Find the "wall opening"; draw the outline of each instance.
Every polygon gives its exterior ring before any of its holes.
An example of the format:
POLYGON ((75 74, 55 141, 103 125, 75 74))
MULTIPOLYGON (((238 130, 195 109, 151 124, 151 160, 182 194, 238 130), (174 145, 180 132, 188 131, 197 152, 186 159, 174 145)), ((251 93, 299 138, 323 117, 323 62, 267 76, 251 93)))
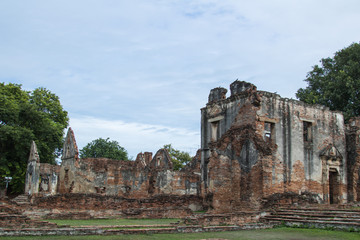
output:
POLYGON ((65 169, 65 173, 64 182, 67 186, 69 179, 69 172, 68 174, 69 170, 70 169, 65 169))
POLYGON ((265 142, 267 140, 271 141, 269 140, 274 140, 275 138, 275 124, 271 122, 265 122, 264 125, 264 138, 265 142))
POLYGON ((211 141, 217 141, 218 137, 218 131, 219 121, 213 121, 215 122, 211 122, 211 141))
POLYGON ((312 124, 311 122, 303 121, 303 138, 304 142, 312 142, 312 124))
POLYGON ((329 200, 330 204, 338 204, 340 199, 340 181, 339 176, 340 178, 338 171, 335 169, 330 169, 329 172, 329 200))
POLYGON ((359 167, 358 171, 355 172, 354 175, 357 174, 357 179, 355 188, 356 196, 355 200, 359 202, 360 200, 360 169, 359 167))

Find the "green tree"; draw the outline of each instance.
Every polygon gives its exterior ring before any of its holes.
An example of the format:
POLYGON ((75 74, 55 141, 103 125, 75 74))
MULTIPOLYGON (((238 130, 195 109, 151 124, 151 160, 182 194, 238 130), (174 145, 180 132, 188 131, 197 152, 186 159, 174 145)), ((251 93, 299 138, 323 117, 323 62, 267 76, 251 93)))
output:
POLYGON ((163 148, 167 150, 171 158, 172 163, 173 161, 173 166, 174 170, 179 170, 184 167, 187 163, 189 163, 192 159, 189 153, 175 149, 173 148, 171 144, 168 144, 163 146, 163 148))
POLYGON ((37 144, 41 162, 55 163, 55 158, 59 156, 63 145, 63 138, 64 130, 68 125, 68 119, 67 112, 63 110, 58 97, 44 88, 38 88, 31 92, 25 91, 21 89, 21 85, 0 83, 0 177, 1 181, 5 176, 12 176, 13 178, 10 184, 10 188, 13 193, 19 193, 23 191, 28 158, 32 139, 37 144))
POLYGON ((80 150, 80 157, 83 158, 100 158, 100 157, 113 159, 120 160, 128 160, 128 154, 125 148, 121 147, 117 141, 110 141, 109 138, 105 139, 99 138, 95 140, 94 140, 86 145, 85 147, 80 150))
POLYGON ((321 59, 321 66, 315 65, 312 71, 309 72, 305 80, 309 85, 305 88, 301 88, 297 91, 296 96, 299 100, 312 104, 319 104, 327 106, 332 110, 336 110, 343 111, 346 122, 351 117, 360 115, 360 43, 354 43, 349 46, 335 53, 334 58, 325 58, 321 59))

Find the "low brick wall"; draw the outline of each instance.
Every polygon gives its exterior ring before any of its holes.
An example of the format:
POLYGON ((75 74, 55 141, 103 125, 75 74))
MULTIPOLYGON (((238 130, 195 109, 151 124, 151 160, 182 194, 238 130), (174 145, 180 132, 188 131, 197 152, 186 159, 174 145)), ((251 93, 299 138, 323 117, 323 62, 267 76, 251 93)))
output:
POLYGON ((25 211, 25 214, 35 219, 86 219, 109 218, 166 218, 184 218, 193 214, 190 209, 182 207, 169 207, 167 208, 153 208, 149 209, 143 208, 132 209, 118 210, 101 210, 97 211, 93 210, 68 210, 65 212, 57 210, 59 209, 45 210, 38 211, 36 210, 29 210, 25 211))
POLYGON ((41 197, 36 197, 32 200, 32 204, 36 207, 46 209, 46 208, 69 209, 81 209, 86 210, 99 209, 121 209, 140 208, 144 207, 149 208, 165 207, 176 206, 188 206, 193 203, 201 205, 202 203, 202 199, 200 196, 190 195, 176 196, 178 195, 158 195, 148 198, 133 199, 115 196, 108 196, 97 194, 58 194, 53 196, 41 197))
POLYGON ((159 195, 149 198, 137 199, 133 199, 115 196, 108 196, 97 194, 58 194, 58 195, 43 197, 33 197, 31 208, 25 209, 25 214, 33 218, 64 219, 78 219, 123 217, 144 218, 184 218, 192 214, 191 207, 195 206, 201 209, 203 201, 201 197, 193 195, 186 195, 182 196, 172 195, 159 195))

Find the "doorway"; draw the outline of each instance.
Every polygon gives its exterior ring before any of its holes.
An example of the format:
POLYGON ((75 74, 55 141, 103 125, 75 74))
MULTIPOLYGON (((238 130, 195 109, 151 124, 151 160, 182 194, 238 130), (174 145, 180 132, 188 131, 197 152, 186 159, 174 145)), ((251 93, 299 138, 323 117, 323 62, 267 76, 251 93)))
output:
POLYGON ((339 174, 337 170, 335 169, 330 169, 329 174, 329 196, 330 204, 338 204, 340 199, 339 200, 340 194, 340 183, 339 174))

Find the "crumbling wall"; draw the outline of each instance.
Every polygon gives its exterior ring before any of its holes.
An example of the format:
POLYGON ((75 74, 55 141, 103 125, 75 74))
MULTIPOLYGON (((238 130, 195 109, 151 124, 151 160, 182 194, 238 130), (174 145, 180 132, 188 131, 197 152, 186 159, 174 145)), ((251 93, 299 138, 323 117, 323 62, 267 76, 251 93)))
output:
POLYGON ((59 182, 57 192, 64 194, 65 193, 69 193, 73 192, 75 181, 76 173, 75 162, 79 160, 79 153, 75 138, 74 131, 70 128, 69 128, 66 136, 63 148, 63 154, 61 160, 62 160, 61 165, 58 182, 59 182))
POLYGON ((360 177, 359 179, 360 173, 360 119, 359 117, 353 118, 349 120, 349 122, 346 127, 347 158, 347 163, 348 185, 348 198, 350 202, 356 202, 360 201, 360 177))
MULTIPOLYGON (((221 212, 247 208, 260 208, 263 200, 276 194, 286 194, 292 192, 300 195, 305 192, 317 194, 319 199, 324 202, 335 203, 345 202, 347 197, 346 188, 346 156, 344 123, 342 114, 317 105, 308 105, 298 101, 281 98, 279 95, 261 91, 257 91, 256 86, 245 82, 236 81, 231 84, 231 97, 210 102, 214 97, 209 98, 209 103, 202 110, 201 144, 202 148, 201 163, 204 196, 212 196, 212 203, 215 211, 221 212)), ((214 94, 213 90, 210 95, 214 94)))
MULTIPOLYGON (((342 113, 331 111, 327 107, 316 105, 309 105, 298 101, 282 98, 278 95, 265 92, 259 92, 262 99, 260 111, 258 111, 259 126, 257 131, 265 133, 265 124, 271 124, 272 131, 271 136, 271 141, 277 145, 277 149, 273 156, 272 161, 265 166, 272 167, 270 174, 270 169, 263 169, 268 172, 268 178, 264 180, 266 193, 265 197, 280 191, 282 187, 284 192, 292 192, 296 193, 309 192, 318 194, 321 199, 325 202, 329 202, 329 172, 334 171, 338 174, 339 188, 336 198, 336 203, 345 202, 347 198, 346 187, 346 165, 345 130, 343 117, 342 113)), ((267 134, 263 134, 265 139, 267 134)))
POLYGON ((65 165, 61 170, 67 171, 60 180, 64 185, 69 184, 71 178, 71 183, 70 188, 66 193, 95 193, 107 195, 121 196, 135 198, 142 198, 154 195, 171 194, 179 195, 192 194, 199 194, 198 186, 200 182, 200 176, 185 173, 172 170, 172 164, 170 158, 165 150, 159 150, 147 166, 141 159, 139 155, 136 161, 125 161, 100 158, 92 159, 79 159, 74 162, 74 166, 65 165), (73 169, 71 172, 65 169, 73 169))
POLYGON ((40 163, 40 159, 35 142, 33 140, 31 147, 28 163, 25 182, 25 194, 30 195, 52 195, 57 193, 58 187, 58 179, 60 168, 61 167, 57 165, 53 165, 45 163, 40 163))
POLYGON ((27 170, 25 180, 25 194, 29 194, 29 195, 33 194, 37 194, 39 191, 39 187, 40 167, 40 160, 36 145, 34 141, 33 141, 31 145, 29 158, 28 161, 27 170))
MULTIPOLYGON (((44 194, 61 194, 74 193, 95 194, 127 197, 134 198, 143 198, 150 197, 154 195, 200 195, 200 175, 199 164, 193 164, 186 167, 187 171, 173 171, 173 167, 171 159, 168 153, 165 149, 160 149, 152 159, 152 153, 147 152, 140 153, 135 161, 127 161, 102 158, 96 158, 80 159, 78 156, 78 150, 73 130, 70 127, 65 140, 61 166, 55 166, 47 164, 38 165, 37 178, 32 186, 36 187, 40 187, 40 192, 44 194)), ((32 168, 28 167, 30 176, 32 168)), ((193 159, 196 162, 198 158, 193 159)))
POLYGON ((44 195, 53 195, 57 193, 58 179, 59 174, 60 170, 60 166, 56 165, 53 165, 45 163, 41 163, 40 166, 40 170, 39 189, 39 193, 43 194, 44 195))
POLYGON ((180 196, 174 195, 159 195, 143 198, 128 198, 117 196, 94 194, 70 193, 72 194, 60 194, 44 197, 33 197, 33 202, 32 209, 26 211, 26 214, 35 218, 40 217, 48 219, 52 218, 75 219, 81 219, 105 217, 128 217, 141 218, 145 217, 152 218, 160 218, 164 217, 171 218, 180 218, 188 216, 192 213, 192 210, 202 210, 202 197, 193 195, 184 195, 180 196), (36 210, 41 208, 41 212, 36 210))

